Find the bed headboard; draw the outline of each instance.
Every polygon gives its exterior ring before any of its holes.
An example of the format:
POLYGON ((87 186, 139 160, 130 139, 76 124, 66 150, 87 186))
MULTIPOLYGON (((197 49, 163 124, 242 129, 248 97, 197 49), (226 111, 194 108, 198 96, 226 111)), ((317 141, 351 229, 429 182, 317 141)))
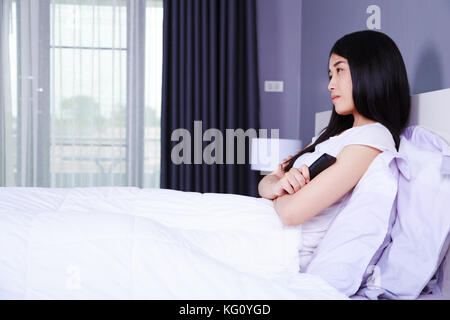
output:
MULTIPOLYGON (((419 125, 438 135, 450 144, 450 88, 446 89, 434 91, 418 94, 411 96, 411 112, 408 125, 419 125)), ((331 111, 325 111, 323 112, 316 113, 315 122, 315 137, 327 125, 331 115, 331 111)))

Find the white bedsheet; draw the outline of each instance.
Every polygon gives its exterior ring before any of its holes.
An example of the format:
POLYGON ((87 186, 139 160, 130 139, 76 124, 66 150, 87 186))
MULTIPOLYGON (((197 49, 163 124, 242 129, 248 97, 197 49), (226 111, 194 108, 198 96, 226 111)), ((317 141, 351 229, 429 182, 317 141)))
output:
POLYGON ((0 188, 0 299, 343 299, 347 298, 317 276, 299 273, 298 251, 301 245, 301 227, 283 227, 276 215, 271 202, 265 199, 223 194, 206 194, 160 189, 143 189, 128 187, 105 187, 99 188, 48 189, 44 188, 0 188))

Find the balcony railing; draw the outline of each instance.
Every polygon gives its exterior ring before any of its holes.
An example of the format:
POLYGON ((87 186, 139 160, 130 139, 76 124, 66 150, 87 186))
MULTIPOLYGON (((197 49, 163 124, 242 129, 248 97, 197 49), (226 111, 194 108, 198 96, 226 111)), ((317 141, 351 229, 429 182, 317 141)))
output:
MULTIPOLYGON (((68 138, 59 138, 53 142, 51 150, 51 169, 54 183, 56 187, 75 186, 87 186, 92 185, 96 186, 109 185, 126 185, 126 150, 127 146, 123 139, 117 138, 77 138, 75 142, 68 138)), ((148 138, 144 140, 144 150, 155 150, 152 152, 145 152, 144 161, 144 179, 145 185, 152 187, 159 187, 160 163, 160 138, 148 138)))

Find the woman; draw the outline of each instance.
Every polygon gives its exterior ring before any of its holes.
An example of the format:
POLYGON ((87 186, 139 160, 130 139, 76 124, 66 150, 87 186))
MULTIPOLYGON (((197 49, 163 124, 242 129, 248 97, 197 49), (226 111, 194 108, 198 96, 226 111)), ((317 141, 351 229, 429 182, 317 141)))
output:
POLYGON ((293 157, 288 158, 278 169, 262 179, 258 187, 260 196, 274 201, 274 207, 284 225, 296 225, 303 224, 303 232, 320 224, 320 230, 323 235, 339 208, 339 204, 345 195, 349 195, 377 155, 386 150, 398 151, 400 140, 399 135, 406 126, 410 111, 410 95, 406 69, 401 54, 393 40, 383 33, 374 31, 359 31, 344 36, 335 43, 329 54, 329 89, 333 105, 331 119, 326 129, 317 139, 313 138, 312 143, 293 157), (336 162, 310 181, 308 166, 324 153, 329 153, 337 158, 336 162))

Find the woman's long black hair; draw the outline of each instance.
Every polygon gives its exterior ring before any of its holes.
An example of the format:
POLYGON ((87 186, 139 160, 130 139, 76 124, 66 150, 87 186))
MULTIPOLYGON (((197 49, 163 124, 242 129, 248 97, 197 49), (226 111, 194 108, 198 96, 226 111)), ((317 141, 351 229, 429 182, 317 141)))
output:
MULTIPOLYGON (((350 67, 353 89, 353 98, 356 110, 362 115, 367 118, 383 124, 391 133, 395 142, 397 151, 400 143, 400 135, 406 126, 409 118, 410 110, 410 90, 405 65, 401 53, 393 40, 382 32, 366 30, 348 34, 339 39, 330 50, 329 58, 334 53, 347 59, 350 67)), ((290 170, 298 157, 305 153, 314 151, 316 145, 352 127, 354 119, 353 115, 338 115, 333 105, 331 118, 328 125, 313 144, 297 153, 284 168, 285 172, 290 170)))

